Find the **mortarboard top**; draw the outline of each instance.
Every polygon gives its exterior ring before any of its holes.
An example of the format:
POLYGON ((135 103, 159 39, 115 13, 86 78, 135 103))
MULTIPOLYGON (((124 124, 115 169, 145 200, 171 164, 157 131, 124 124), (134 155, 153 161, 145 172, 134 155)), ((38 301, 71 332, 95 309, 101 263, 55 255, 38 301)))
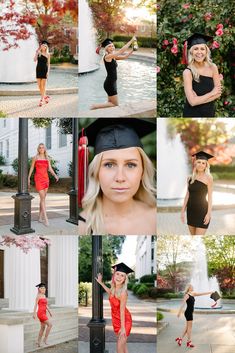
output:
POLYGON ((102 47, 104 48, 108 45, 113 43, 113 40, 109 38, 106 38, 101 44, 102 47))
POLYGON ((44 283, 39 283, 39 284, 34 287, 37 287, 39 288, 46 287, 46 284, 44 283))
POLYGON ((127 274, 134 272, 134 271, 125 264, 123 263, 124 262, 117 264, 111 267, 113 268, 115 272, 118 271, 123 272, 127 274))
POLYGON ((192 155, 194 157, 195 155, 197 160, 198 159, 208 160, 214 157, 215 156, 213 156, 210 154, 203 151, 200 151, 192 155))
POLYGON ((44 40, 43 40, 42 39, 41 44, 46 44, 48 47, 50 44, 48 41, 44 40))
MULTIPOLYGON (((156 130, 156 123, 155 119, 148 119, 148 120, 137 118, 98 118, 87 127, 84 131, 88 139, 88 146, 93 146, 95 149, 95 155, 105 151, 117 149, 122 149, 132 147, 139 147, 144 148, 140 140, 143 137, 156 130)), ((81 132, 80 135, 81 138, 81 132)))
POLYGON ((213 37, 202 34, 196 33, 195 33, 192 35, 187 39, 186 38, 187 44, 187 48, 190 49, 193 45, 202 44, 208 44, 206 43, 213 40, 213 37))
POLYGON ((216 290, 215 292, 211 294, 210 298, 214 300, 215 302, 219 300, 221 298, 218 292, 216 290))

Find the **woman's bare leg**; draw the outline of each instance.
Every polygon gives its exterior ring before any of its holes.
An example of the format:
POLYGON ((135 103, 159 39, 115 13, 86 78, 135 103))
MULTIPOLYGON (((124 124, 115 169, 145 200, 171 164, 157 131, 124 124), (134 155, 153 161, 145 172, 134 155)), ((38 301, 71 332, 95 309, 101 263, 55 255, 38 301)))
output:
POLYGON ((183 332, 181 338, 183 339, 187 333, 188 327, 187 322, 186 320, 186 324, 183 332))
POLYGON ((188 341, 191 341, 192 331, 192 327, 193 321, 187 321, 187 327, 188 325, 187 334, 188 341))
POLYGON ((196 235, 196 227, 195 227, 188 225, 189 230, 191 235, 196 235))
POLYGON ((45 202, 47 191, 49 189, 44 189, 39 191, 40 200, 41 212, 42 216, 44 219, 44 223, 47 227, 49 224, 48 219, 46 211, 46 202, 45 202))
POLYGON ((38 346, 40 347, 42 337, 46 326, 45 323, 41 323, 41 327, 39 333, 37 343, 38 346))
POLYGON ((125 338, 121 338, 121 340, 118 336, 117 342, 117 346, 116 344, 117 349, 117 353, 125 353, 126 338, 125 340, 125 338))
POLYGON ((196 228, 195 233, 195 235, 204 235, 205 234, 207 229, 201 228, 196 228))
POLYGON ((45 321, 45 323, 47 326, 45 336, 43 341, 45 344, 49 344, 47 342, 48 337, 52 327, 52 323, 48 320, 49 321, 45 321))
POLYGON ((46 85, 47 79, 42 79, 42 98, 43 100, 46 95, 46 85))
POLYGON ((106 108, 118 106, 118 95, 113 95, 115 96, 108 96, 108 102, 99 104, 96 104, 92 105, 90 109, 92 110, 106 108))

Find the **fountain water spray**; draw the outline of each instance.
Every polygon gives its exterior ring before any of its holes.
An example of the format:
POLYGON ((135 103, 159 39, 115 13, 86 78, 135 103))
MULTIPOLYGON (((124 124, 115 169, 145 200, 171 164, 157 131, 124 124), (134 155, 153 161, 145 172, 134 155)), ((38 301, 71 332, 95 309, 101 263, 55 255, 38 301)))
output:
MULTIPOLYGON (((191 283, 193 286, 195 292, 202 292, 215 291, 220 292, 219 287, 218 281, 217 281, 216 277, 208 278, 207 262, 206 255, 206 248, 201 237, 199 236, 196 243, 195 260, 194 266, 192 274, 191 283)), ((195 296, 195 308, 202 309, 210 309, 215 302, 210 298, 210 294, 205 296, 195 296)), ((221 308, 221 301, 220 299, 214 309, 221 308)))
POLYGON ((188 173, 187 156, 182 142, 178 133, 173 139, 169 139, 167 135, 167 118, 159 118, 157 124, 157 172, 158 170, 157 185, 158 189, 157 194, 158 199, 181 199, 184 197, 186 190, 186 184, 188 173))
POLYGON ((87 0, 79 0, 79 57, 79 72, 80 74, 89 72, 94 71, 100 67, 98 63, 99 57, 96 53, 96 32, 95 28, 93 24, 91 9, 90 9, 87 0))

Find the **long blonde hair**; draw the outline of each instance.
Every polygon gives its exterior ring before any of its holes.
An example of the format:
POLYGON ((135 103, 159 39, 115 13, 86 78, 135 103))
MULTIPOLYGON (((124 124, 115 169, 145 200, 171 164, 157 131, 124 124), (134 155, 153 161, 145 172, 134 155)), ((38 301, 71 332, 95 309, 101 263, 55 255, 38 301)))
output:
POLYGON ((190 283, 186 285, 184 293, 187 294, 188 294, 190 287, 192 287, 192 284, 190 283))
POLYGON ((46 147, 44 143, 39 143, 38 148, 37 146, 37 151, 36 160, 39 155, 39 148, 40 146, 44 146, 45 152, 44 150, 44 155, 45 159, 49 160, 49 157, 47 152, 46 147))
MULTIPOLYGON (((192 176, 190 178, 190 184, 193 184, 196 179, 197 175, 196 167, 194 165, 192 176)), ((205 174, 211 177, 212 179, 212 176, 210 172, 210 165, 206 159, 206 163, 205 174)))
MULTIPOLYGON (((89 165, 88 180, 88 186, 87 191, 82 201, 82 207, 87 218, 86 221, 86 235, 95 234, 105 234, 105 230, 102 211, 102 190, 101 190, 98 178, 101 163, 103 155, 102 151, 101 153, 97 154, 89 165)), ((141 180, 140 186, 137 192, 134 197, 134 199, 142 201, 152 207, 156 205, 155 198, 156 190, 154 185, 154 181, 155 171, 153 165, 151 161, 142 148, 136 147, 140 154, 142 160, 143 170, 143 174, 141 180)))
MULTIPOLYGON (((200 74, 199 74, 197 69, 194 64, 194 59, 192 54, 193 48, 195 46, 192 46, 189 51, 188 56, 188 66, 190 69, 192 73, 193 77, 196 82, 200 82, 200 74)), ((211 52, 208 46, 205 43, 206 51, 206 57, 204 62, 211 66, 213 63, 211 57, 211 52)))
POLYGON ((116 296, 116 297, 120 298, 122 294, 123 293, 127 292, 128 279, 128 275, 126 273, 126 278, 124 282, 121 287, 117 289, 115 283, 114 279, 115 273, 115 271, 112 277, 111 286, 110 292, 111 291, 112 296, 116 296))
MULTIPOLYGON (((48 60, 49 57, 49 48, 47 44, 42 44, 46 46, 46 56, 48 60)), ((41 56, 42 54, 42 53, 41 49, 38 51, 38 55, 41 56)), ((39 47, 41 48, 41 46, 39 47)))

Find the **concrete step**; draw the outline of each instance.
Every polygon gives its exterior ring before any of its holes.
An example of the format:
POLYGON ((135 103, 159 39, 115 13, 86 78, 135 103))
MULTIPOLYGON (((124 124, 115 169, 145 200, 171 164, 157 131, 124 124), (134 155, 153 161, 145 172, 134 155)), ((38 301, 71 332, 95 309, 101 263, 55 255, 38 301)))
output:
POLYGON ((9 299, 7 298, 0 298, 0 310, 3 308, 7 308, 9 305, 9 299))

